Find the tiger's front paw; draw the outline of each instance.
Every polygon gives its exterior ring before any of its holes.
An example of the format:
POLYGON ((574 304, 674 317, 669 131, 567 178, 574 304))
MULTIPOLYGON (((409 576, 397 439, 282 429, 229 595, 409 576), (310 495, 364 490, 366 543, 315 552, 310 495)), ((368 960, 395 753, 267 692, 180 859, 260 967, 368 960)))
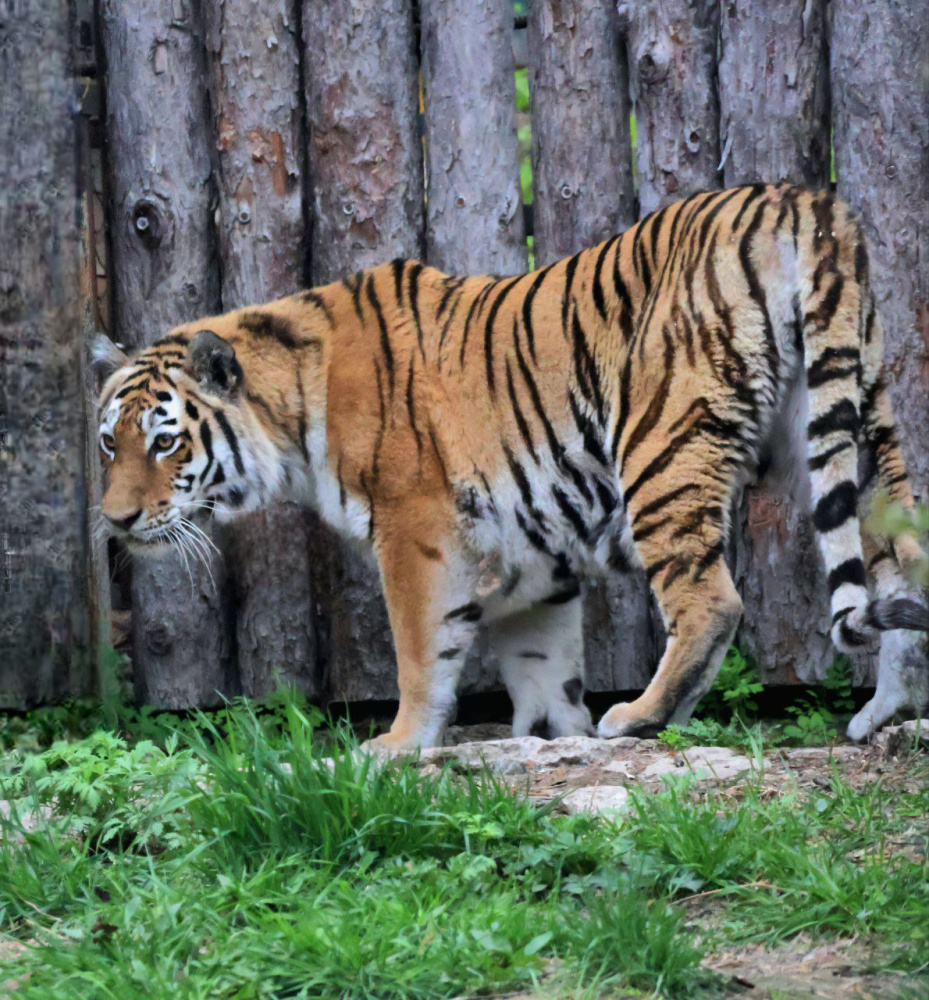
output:
POLYGON ((653 737, 666 727, 650 715, 643 713, 635 702, 615 704, 601 719, 597 728, 598 737, 605 739, 610 739, 625 736, 646 737, 653 737))
POLYGON ((414 734, 389 732, 364 742, 361 747, 363 751, 371 753, 381 757, 392 757, 413 754, 419 750, 422 745, 414 734))

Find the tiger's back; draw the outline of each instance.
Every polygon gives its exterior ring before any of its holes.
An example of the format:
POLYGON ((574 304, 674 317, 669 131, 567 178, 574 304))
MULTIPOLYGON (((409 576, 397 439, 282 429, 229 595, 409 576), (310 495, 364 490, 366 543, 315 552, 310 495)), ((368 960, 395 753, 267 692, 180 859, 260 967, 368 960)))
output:
MULTIPOLYGON (((906 507, 912 504, 883 381, 880 334, 861 229, 846 205, 795 187, 753 187, 701 194, 663 209, 622 235, 531 274, 507 278, 452 278, 415 262, 400 260, 258 309, 203 322, 236 348, 247 385, 265 377, 282 399, 298 397, 293 450, 302 450, 322 515, 344 531, 371 539, 381 568, 400 669, 401 710, 386 743, 399 746, 435 741, 454 700, 455 682, 479 621, 488 623, 515 704, 517 733, 545 721, 556 734, 584 728, 579 580, 628 559, 644 566, 671 637, 653 684, 638 701, 613 708, 600 724, 603 736, 648 731, 686 718, 714 675, 742 610, 724 560, 732 500, 767 450, 788 467, 807 466, 814 520, 830 581, 836 642, 852 648, 886 628, 929 628, 924 611, 909 598, 904 569, 920 553, 912 535, 878 549, 872 563, 878 600, 868 593, 858 515, 858 446, 873 454, 874 484, 906 507), (798 398, 805 423, 799 435, 772 434, 798 398), (279 357, 269 380, 262 347, 279 357)), ((902 696, 895 688, 868 716, 869 722, 902 696)), ((911 639, 904 652, 908 664, 923 655, 911 639)))

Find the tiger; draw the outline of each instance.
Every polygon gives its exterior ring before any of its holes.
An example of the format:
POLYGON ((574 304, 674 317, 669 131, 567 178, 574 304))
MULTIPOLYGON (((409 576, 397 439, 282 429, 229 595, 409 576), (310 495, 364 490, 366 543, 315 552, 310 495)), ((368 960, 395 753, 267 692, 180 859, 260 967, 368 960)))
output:
POLYGON ((235 519, 284 497, 299 497, 337 531, 373 553, 379 570, 396 654, 400 699, 393 726, 372 745, 395 753, 440 743, 456 702, 456 684, 479 627, 485 629, 513 703, 513 736, 594 734, 584 697, 582 582, 637 566, 647 574, 668 638, 657 671, 641 696, 606 710, 595 731, 601 737, 652 736, 671 724, 684 724, 713 682, 744 609, 726 561, 734 501, 763 466, 799 477, 805 488, 830 594, 832 642, 851 653, 884 637, 875 695, 849 723, 849 737, 864 740, 900 709, 920 709, 929 698, 925 642, 929 613, 910 577, 923 554, 915 532, 880 538, 859 521, 859 507, 878 493, 908 511, 914 504, 893 419, 865 238, 853 210, 833 196, 796 186, 762 184, 699 193, 656 211, 623 233, 528 274, 455 278, 415 260, 398 259, 278 300, 181 325, 130 357, 106 339, 96 353, 109 372, 99 396, 104 516, 112 532, 143 558, 172 546, 198 518, 235 519))

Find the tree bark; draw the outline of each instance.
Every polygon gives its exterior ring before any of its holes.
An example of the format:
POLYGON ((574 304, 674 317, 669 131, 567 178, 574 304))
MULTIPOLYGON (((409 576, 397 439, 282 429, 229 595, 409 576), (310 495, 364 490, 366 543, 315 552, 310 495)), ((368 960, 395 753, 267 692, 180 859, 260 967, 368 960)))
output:
POLYGON ((929 223, 929 20, 924 0, 833 0, 832 73, 835 157, 838 193, 860 212, 869 241, 873 285, 885 333, 885 356, 896 417, 914 489, 926 500, 929 495, 929 223))
MULTIPOLYGON (((296 1, 271 0, 260 7, 249 0, 210 0, 206 7, 216 144, 216 173, 219 197, 217 213, 222 275, 222 305, 225 310, 286 296, 301 286, 306 254, 302 200, 304 146, 296 1)), ((261 697, 283 684, 295 687, 308 697, 318 697, 314 603, 311 595, 309 518, 298 505, 287 503, 248 517, 230 527, 226 543, 235 598, 237 659, 243 694, 261 697)))
MULTIPOLYGON (((313 228, 310 277, 316 285, 396 257, 421 257, 423 248, 423 177, 422 146, 416 126, 418 102, 412 12, 407 0, 307 0, 303 10, 303 25, 313 228)), ((396 666, 381 588, 374 565, 327 530, 319 529, 314 538, 315 585, 323 631, 320 650, 325 662, 326 688, 332 698, 346 701, 397 698, 396 666)))
MULTIPOLYGON (((594 245, 635 222, 635 198, 632 181, 629 101, 625 58, 619 45, 618 19, 612 5, 589 5, 576 0, 539 0, 531 5, 529 16, 529 70, 532 123, 534 242, 536 267, 594 245)), ((644 687, 655 661, 655 645, 649 618, 649 600, 644 577, 636 574, 590 587, 585 597, 585 652, 587 683, 589 689, 613 691, 644 687)))
MULTIPOLYGON (((110 222, 112 242, 117 339, 135 347, 149 344, 177 324, 217 311, 221 305, 211 200, 210 122, 203 36, 197 6, 187 0, 101 0, 101 18, 108 73, 107 128, 112 199, 110 222)), ((231 670, 232 644, 223 560, 214 559, 212 567, 191 565, 192 580, 177 554, 155 561, 137 561, 133 568, 133 638, 138 696, 147 703, 170 708, 216 705, 218 692, 235 693, 236 681, 231 670)))
POLYGON ((508 0, 476 0, 466 5, 454 0, 420 0, 427 151, 427 258, 430 263, 452 274, 492 273, 513 275, 526 269, 526 247, 519 176, 512 41, 512 7, 508 0))
MULTIPOLYGON (((723 170, 725 186, 762 181, 788 181, 820 187, 828 182, 829 148, 828 92, 824 0, 799 4, 786 0, 767 0, 751 5, 726 2, 721 10, 719 84, 723 170)), ((796 493, 769 481, 758 486, 749 487, 735 521, 735 579, 746 605, 738 643, 758 661, 765 684, 783 684, 820 679, 837 656, 829 638, 828 592, 810 520, 796 493)))
POLYGON ((86 591, 89 571, 86 527, 80 277, 80 213, 76 181, 78 162, 69 8, 65 0, 20 0, 0 24, 0 67, 4 83, 0 95, 0 119, 3 123, 3 155, 0 159, 0 239, 4 248, 0 274, 0 708, 21 708, 87 692, 91 681, 91 630, 86 591))
POLYGON ((422 145, 417 130, 418 94, 411 5, 406 0, 306 0, 303 13, 313 221, 311 267, 314 284, 329 281, 397 256, 421 257, 423 248, 423 180, 422 145))
POLYGON ((830 143, 828 72, 826 56, 825 0, 756 0, 752 3, 724 0, 720 15, 719 95, 721 120, 720 133, 725 187, 743 183, 792 181, 818 187, 828 181, 830 143))
POLYGON ((718 186, 717 169, 720 157, 716 70, 719 12, 716 0, 654 0, 646 4, 629 0, 621 0, 618 6, 620 23, 626 35, 631 89, 636 115, 636 166, 640 217, 698 191, 718 186))
POLYGON ((592 4, 579 0, 534 0, 528 14, 534 203, 534 253, 538 267, 592 245, 629 226, 635 219, 635 199, 632 179, 628 77, 625 59, 619 43, 618 20, 613 3, 592 4))

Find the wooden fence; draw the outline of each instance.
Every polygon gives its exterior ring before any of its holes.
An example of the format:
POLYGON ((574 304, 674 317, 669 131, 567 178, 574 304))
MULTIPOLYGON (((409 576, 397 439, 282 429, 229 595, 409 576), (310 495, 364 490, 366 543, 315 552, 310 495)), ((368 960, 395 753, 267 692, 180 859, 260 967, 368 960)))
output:
MULTIPOLYGON (((88 527, 96 480, 93 428, 80 360, 82 338, 101 324, 118 342, 141 347, 181 321, 291 292, 397 256, 419 257, 450 272, 514 272, 525 268, 528 234, 537 266, 596 243, 656 208, 696 190, 759 180, 830 184, 862 213, 871 244, 896 408, 916 489, 926 496, 929 476, 929 25, 922 0, 530 0, 524 10, 506 0, 155 0, 84 0, 47 0, 16 0, 22 31, 0 24, 5 140, 0 158, 4 260, 0 260, 0 561, 0 705, 20 706, 93 690, 96 650, 106 644, 111 606, 130 612, 134 680, 140 699, 170 708, 211 704, 220 692, 261 695, 285 680, 319 700, 393 699, 396 690, 388 624, 373 571, 308 513, 286 504, 215 536, 225 555, 189 580, 176 559, 128 567, 92 541, 88 527), (522 205, 513 52, 527 67, 531 96, 532 204, 522 205), (85 210, 82 230, 73 211, 74 176, 80 176, 85 210), (81 129, 73 128, 72 73, 84 103, 81 129), (80 237, 84 236, 84 297, 78 296, 80 237)), ((793 499, 750 487, 739 514, 744 529, 732 557, 747 610, 739 641, 758 660, 766 684, 820 678, 831 660, 825 592, 808 528, 793 499)), ((586 601, 589 687, 597 691, 644 687, 662 643, 641 576, 591 588, 586 601)), ((493 684, 493 660, 480 648, 465 670, 466 692, 493 684)), ((869 680, 871 663, 858 663, 858 680, 869 680)))

